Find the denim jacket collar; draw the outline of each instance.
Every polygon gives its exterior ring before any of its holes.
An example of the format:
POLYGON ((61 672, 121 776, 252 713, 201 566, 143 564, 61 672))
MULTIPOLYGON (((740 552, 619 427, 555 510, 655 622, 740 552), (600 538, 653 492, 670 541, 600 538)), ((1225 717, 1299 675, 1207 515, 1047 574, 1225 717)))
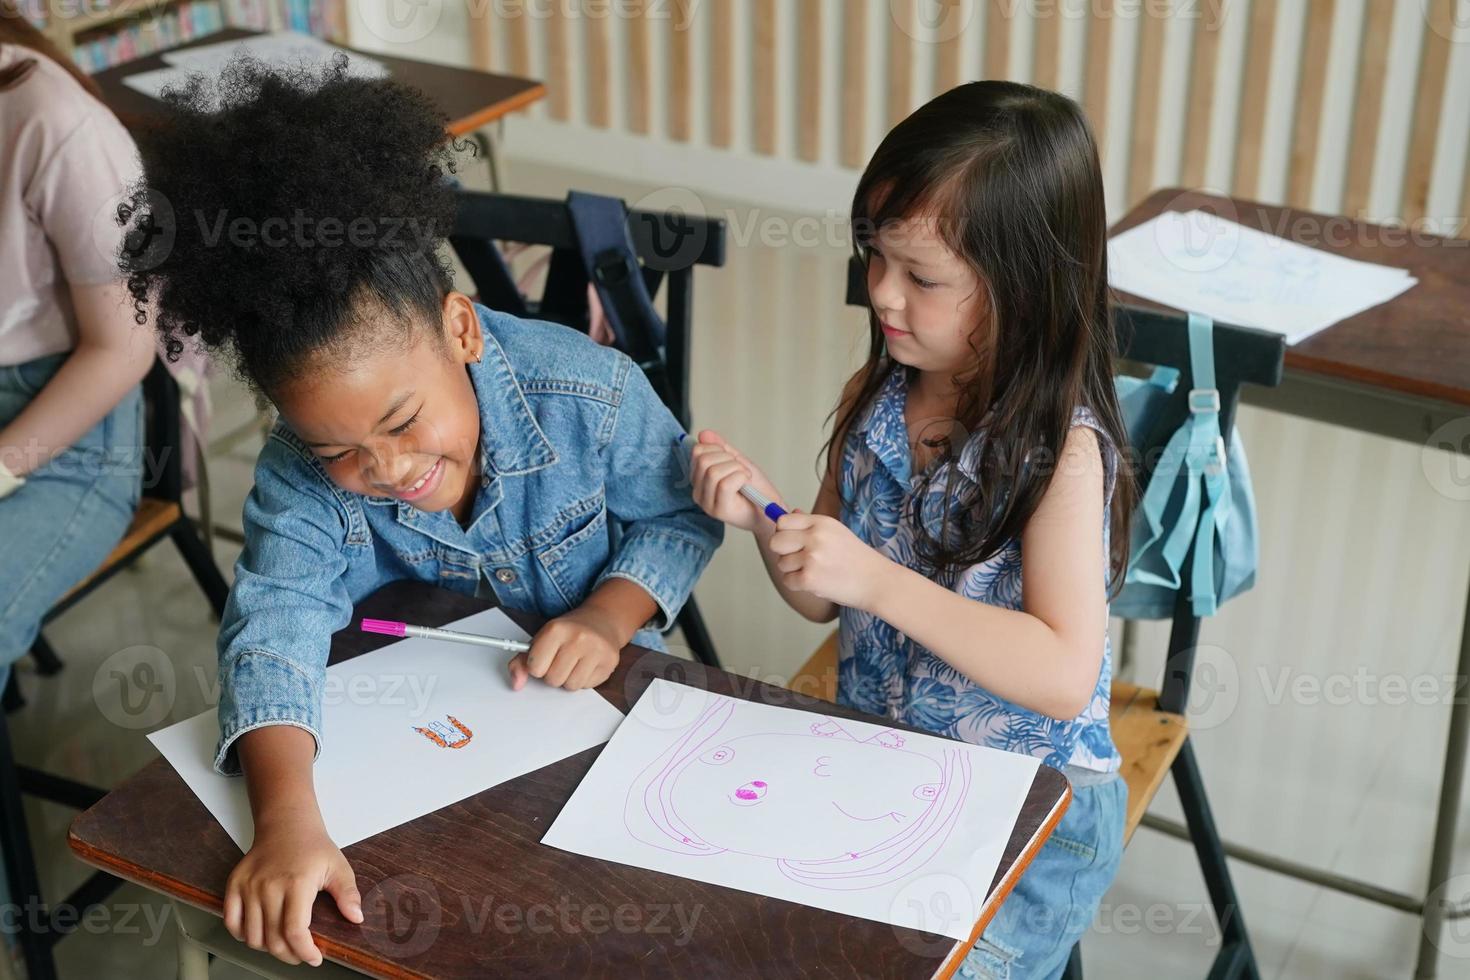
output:
POLYGON ((483 330, 484 350, 480 360, 468 366, 480 413, 480 445, 482 469, 488 475, 506 476, 527 474, 558 462, 558 456, 530 409, 520 384, 500 344, 488 330, 483 330))

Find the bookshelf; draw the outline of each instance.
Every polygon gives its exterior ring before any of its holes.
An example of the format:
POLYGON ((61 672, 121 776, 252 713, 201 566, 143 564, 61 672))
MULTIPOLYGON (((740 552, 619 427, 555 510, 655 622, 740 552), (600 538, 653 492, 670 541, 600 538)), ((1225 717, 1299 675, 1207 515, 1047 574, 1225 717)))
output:
POLYGON ((312 34, 340 44, 347 41, 345 0, 21 0, 19 6, 29 19, 86 72, 96 72, 233 26, 267 31, 290 29, 312 34))

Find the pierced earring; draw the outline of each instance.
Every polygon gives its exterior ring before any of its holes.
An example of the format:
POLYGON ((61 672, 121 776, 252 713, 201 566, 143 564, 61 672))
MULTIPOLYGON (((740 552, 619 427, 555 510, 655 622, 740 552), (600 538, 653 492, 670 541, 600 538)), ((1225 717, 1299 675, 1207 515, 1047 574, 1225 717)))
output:
POLYGON ((477 351, 474 356, 475 362, 478 363, 481 361, 481 356, 482 356, 481 352, 477 351))

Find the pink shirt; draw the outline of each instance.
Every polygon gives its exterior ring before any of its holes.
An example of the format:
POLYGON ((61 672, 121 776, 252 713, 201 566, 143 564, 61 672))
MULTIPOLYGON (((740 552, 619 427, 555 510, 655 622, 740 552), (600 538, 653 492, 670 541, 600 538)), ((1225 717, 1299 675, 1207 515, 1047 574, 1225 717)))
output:
POLYGON ((12 45, 0 45, 0 71, 24 59, 35 59, 36 67, 16 86, 0 93, 0 365, 13 365, 75 348, 77 330, 68 284, 97 284, 119 277, 115 257, 122 238, 115 211, 126 187, 142 173, 135 144, 114 115, 47 56, 12 45))

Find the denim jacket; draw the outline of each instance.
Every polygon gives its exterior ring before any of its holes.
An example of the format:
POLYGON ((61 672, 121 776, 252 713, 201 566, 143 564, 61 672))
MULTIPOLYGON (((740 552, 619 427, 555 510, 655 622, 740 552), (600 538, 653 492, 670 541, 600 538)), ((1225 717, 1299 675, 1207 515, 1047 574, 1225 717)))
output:
POLYGON ((266 725, 289 724, 311 731, 320 749, 322 695, 331 634, 349 624, 354 604, 390 581, 413 578, 469 594, 488 586, 503 605, 553 618, 575 608, 604 580, 615 576, 634 581, 655 599, 659 612, 634 641, 662 646, 654 630, 668 630, 722 537, 723 527, 699 511, 671 450, 681 429, 631 359, 564 326, 524 320, 478 307, 486 345, 480 362, 468 366, 481 417, 481 480, 468 529, 449 512, 424 512, 396 499, 363 496, 337 488, 311 450, 284 425, 277 425, 258 458, 254 488, 244 506, 245 539, 219 636, 220 729, 215 768, 226 775, 241 771, 232 743, 243 733, 266 725))

